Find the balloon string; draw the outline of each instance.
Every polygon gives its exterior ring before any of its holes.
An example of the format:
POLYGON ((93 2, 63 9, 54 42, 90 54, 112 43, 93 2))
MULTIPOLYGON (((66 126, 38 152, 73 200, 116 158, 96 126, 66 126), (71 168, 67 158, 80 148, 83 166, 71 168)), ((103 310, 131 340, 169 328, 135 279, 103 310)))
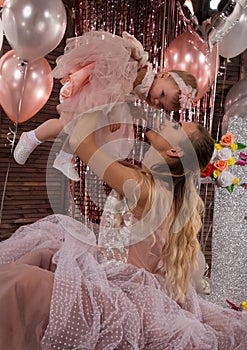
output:
MULTIPOLYGON (((212 135, 213 121, 214 114, 215 108, 216 91, 217 81, 218 73, 217 68, 215 71, 213 86, 212 90, 213 90, 211 94, 211 105, 210 118, 209 131, 212 135)), ((215 65, 216 68, 218 65, 219 55, 219 48, 217 43, 216 45, 216 51, 215 58, 215 62, 212 63, 215 65)), ((212 50, 211 53, 212 55, 212 50)))
POLYGON ((28 64, 26 61, 22 61, 21 65, 20 65, 23 70, 22 72, 24 76, 23 78, 23 82, 22 86, 20 99, 19 101, 17 114, 16 116, 15 131, 10 130, 9 134, 8 135, 12 134, 13 135, 13 139, 11 141, 11 137, 7 137, 7 140, 10 142, 11 146, 8 165, 3 188, 1 201, 0 212, 0 224, 2 223, 3 209, 5 198, 10 169, 11 165, 11 160, 14 148, 17 133, 21 108, 23 96, 24 95, 25 83, 27 72, 27 68, 28 64))
POLYGON ((26 76, 27 74, 28 62, 23 60, 22 61, 19 67, 22 71, 23 75, 23 82, 21 92, 21 94, 18 107, 18 111, 16 119, 16 132, 18 126, 19 118, 21 110, 23 96, 24 94, 25 86, 26 76))
POLYGON ((17 131, 18 124, 16 124, 15 129, 15 131, 12 131, 10 128, 10 133, 8 133, 8 135, 11 134, 13 135, 13 140, 11 140, 8 136, 7 139, 11 145, 11 150, 10 152, 8 165, 5 178, 4 184, 1 201, 0 212, 0 224, 2 223, 2 219, 4 202, 6 193, 7 185, 9 174, 11 162, 10 160, 12 156, 15 142, 17 131))
POLYGON ((164 70, 163 69, 164 63, 164 54, 165 46, 164 48, 165 42, 165 37, 166 21, 166 0, 162 3, 164 3, 164 7, 163 20, 162 26, 161 41, 161 49, 160 66, 160 71, 164 70))

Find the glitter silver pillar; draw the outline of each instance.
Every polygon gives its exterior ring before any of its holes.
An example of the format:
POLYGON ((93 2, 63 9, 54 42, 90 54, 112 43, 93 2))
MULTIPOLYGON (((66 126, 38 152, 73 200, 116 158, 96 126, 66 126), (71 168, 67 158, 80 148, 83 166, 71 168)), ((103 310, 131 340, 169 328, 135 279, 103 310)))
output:
MULTIPOLYGON (((238 305, 243 301, 247 299, 247 221, 245 217, 247 214, 247 190, 240 186, 235 186, 234 190, 231 194, 224 188, 216 188, 215 198, 214 219, 213 232, 212 251, 211 294, 205 298, 220 305, 227 306, 226 298, 238 305)), ((239 118, 230 118, 228 130, 234 135, 236 142, 247 144, 247 117, 239 118)), ((235 175, 240 178, 240 183, 247 182, 247 166, 234 165, 231 171, 235 175)), ((238 160, 238 151, 234 153, 234 157, 238 160)))

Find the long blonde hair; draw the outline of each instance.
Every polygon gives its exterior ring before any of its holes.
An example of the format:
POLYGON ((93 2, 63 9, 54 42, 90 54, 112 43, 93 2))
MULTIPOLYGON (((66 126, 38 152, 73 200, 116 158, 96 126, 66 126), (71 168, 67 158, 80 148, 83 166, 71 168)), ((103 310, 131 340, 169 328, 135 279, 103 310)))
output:
MULTIPOLYGON (((188 147, 186 142, 179 145, 184 151, 184 155, 183 160, 179 158, 170 158, 167 162, 157 164, 151 168, 151 172, 153 176, 166 181, 172 178, 173 202, 169 217, 166 221, 169 226, 165 228, 164 237, 164 244, 161 257, 163 264, 160 273, 164 277, 165 285, 168 294, 178 301, 182 302, 189 289, 193 271, 197 265, 196 261, 197 253, 200 247, 197 236, 202 224, 201 218, 204 210, 204 204, 195 186, 195 178, 207 165, 211 159, 214 148, 214 141, 206 129, 200 125, 197 125, 197 130, 189 135, 193 147, 188 147)), ((150 191, 153 191, 154 182, 150 180, 150 191)))
MULTIPOLYGON (((141 173, 141 185, 145 186, 149 189, 149 193, 144 210, 144 214, 152 207, 154 216, 156 211, 153 205, 155 194, 155 178, 163 181, 167 183, 172 183, 172 192, 173 196, 172 207, 167 218, 164 218, 166 223, 164 234, 164 244, 161 258, 163 265, 159 272, 164 278, 164 287, 169 295, 179 302, 182 302, 186 294, 188 293, 193 272, 197 265, 196 261, 197 253, 200 248, 197 236, 202 224, 201 217, 204 210, 204 204, 195 187, 195 176, 206 167, 212 156, 214 148, 214 141, 206 129, 200 125, 197 125, 197 130, 189 135, 188 135, 193 147, 187 145, 187 141, 179 145, 184 151, 183 161, 179 158, 170 158, 169 162, 164 162, 154 165, 149 172, 134 166, 141 173)), ((122 220, 119 216, 115 226, 120 226, 122 220)), ((127 166, 132 167, 131 164, 123 162, 127 166)), ((155 244, 155 235, 154 240, 153 244, 155 244)))

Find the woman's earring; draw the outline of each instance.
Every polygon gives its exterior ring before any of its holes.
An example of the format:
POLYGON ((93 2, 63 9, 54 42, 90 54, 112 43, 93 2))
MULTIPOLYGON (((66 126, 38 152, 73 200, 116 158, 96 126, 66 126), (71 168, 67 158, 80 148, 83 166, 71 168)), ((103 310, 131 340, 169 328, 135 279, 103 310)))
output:
POLYGON ((183 152, 182 150, 170 149, 166 151, 167 155, 171 157, 178 158, 182 157, 184 153, 183 152))

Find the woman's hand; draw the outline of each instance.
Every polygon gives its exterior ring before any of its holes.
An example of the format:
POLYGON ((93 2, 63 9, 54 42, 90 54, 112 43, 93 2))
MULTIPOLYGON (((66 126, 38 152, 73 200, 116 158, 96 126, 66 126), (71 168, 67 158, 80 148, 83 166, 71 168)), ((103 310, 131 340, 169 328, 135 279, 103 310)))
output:
POLYGON ((109 126, 110 132, 113 132, 111 133, 115 132, 120 129, 121 125, 120 123, 116 123, 114 124, 110 124, 109 126))

